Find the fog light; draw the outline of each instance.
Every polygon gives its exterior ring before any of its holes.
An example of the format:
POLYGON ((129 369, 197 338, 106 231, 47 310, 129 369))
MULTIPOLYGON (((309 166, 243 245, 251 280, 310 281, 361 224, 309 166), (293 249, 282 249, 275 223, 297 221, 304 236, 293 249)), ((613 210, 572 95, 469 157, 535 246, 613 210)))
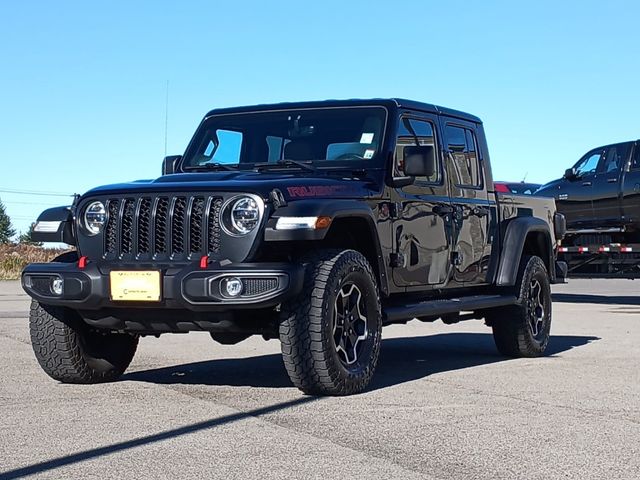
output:
POLYGON ((62 295, 63 291, 63 280, 60 278, 54 278, 51 283, 51 291, 56 295, 62 295))
POLYGON ((227 295, 231 297, 235 297, 241 294, 243 290, 243 284, 240 278, 232 277, 225 280, 225 290, 227 295))

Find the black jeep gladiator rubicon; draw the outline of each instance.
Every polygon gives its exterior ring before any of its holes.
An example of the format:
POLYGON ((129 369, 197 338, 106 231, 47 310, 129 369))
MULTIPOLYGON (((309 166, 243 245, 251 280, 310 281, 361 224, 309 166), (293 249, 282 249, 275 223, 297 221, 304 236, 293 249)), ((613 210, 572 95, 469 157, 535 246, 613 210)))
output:
POLYGON ((132 359, 140 336, 204 330, 220 343, 234 344, 254 334, 280 339, 285 367, 293 383, 305 393, 342 395, 360 392, 368 386, 378 361, 382 325, 440 318, 446 323, 483 318, 492 329, 498 350, 508 356, 539 356, 549 341, 551 318, 550 284, 562 275, 554 256, 557 241, 564 232, 563 217, 555 212, 555 200, 495 193, 482 121, 462 112, 403 99, 310 102, 221 109, 208 112, 182 156, 166 157, 159 179, 104 186, 85 193, 70 207, 53 208, 39 215, 34 240, 71 243, 77 249, 46 264, 28 264, 22 275, 23 288, 33 299, 30 315, 31 338, 36 357, 47 374, 64 383, 92 383, 113 380, 123 373, 132 359))

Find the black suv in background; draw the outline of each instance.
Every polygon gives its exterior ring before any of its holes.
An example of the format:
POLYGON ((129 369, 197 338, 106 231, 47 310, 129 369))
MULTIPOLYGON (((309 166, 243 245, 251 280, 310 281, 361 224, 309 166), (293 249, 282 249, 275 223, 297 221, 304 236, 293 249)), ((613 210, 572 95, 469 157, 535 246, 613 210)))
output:
POLYGON ((36 358, 51 377, 64 382, 92 383, 116 379, 131 362, 140 336, 205 329, 217 342, 232 344, 255 334, 280 339, 285 366, 294 385, 310 394, 350 394, 366 389, 377 365, 383 325, 413 320, 454 322, 484 318, 493 331, 497 347, 506 356, 537 356, 545 352, 551 325, 550 284, 558 278, 554 250, 563 232, 562 216, 556 214, 554 200, 495 193, 483 126, 477 116, 405 99, 310 102, 221 109, 208 112, 183 155, 165 158, 162 176, 154 180, 102 186, 85 193, 71 206, 47 210, 39 217, 34 234, 35 241, 63 241, 78 248, 48 264, 28 264, 22 275, 23 287, 33 299, 29 323, 36 358))

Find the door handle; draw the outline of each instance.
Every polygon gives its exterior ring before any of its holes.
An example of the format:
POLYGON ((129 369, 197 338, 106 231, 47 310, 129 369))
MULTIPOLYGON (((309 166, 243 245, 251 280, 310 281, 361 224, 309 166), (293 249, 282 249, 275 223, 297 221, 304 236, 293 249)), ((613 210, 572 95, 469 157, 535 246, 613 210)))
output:
POLYGON ((489 213, 489 209, 484 207, 475 207, 472 211, 473 215, 480 217, 484 217, 488 215, 489 213))
POLYGON ((618 179, 616 178, 609 178, 608 180, 607 178, 607 183, 616 183, 618 179))
POLYGON ((454 209, 452 206, 443 204, 437 204, 432 208, 432 212, 439 216, 443 217, 448 215, 454 213, 454 209))
POLYGON ((586 181, 582 183, 582 186, 592 186, 592 182, 590 181, 586 181))

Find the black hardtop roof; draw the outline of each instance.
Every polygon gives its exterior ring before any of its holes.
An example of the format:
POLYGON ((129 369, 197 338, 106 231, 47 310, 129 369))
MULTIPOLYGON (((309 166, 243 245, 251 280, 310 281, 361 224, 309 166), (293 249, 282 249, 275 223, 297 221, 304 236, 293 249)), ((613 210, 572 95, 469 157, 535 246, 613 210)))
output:
POLYGON ((482 123, 478 117, 461 111, 426 103, 411 100, 396 98, 388 99, 358 99, 291 102, 233 107, 214 109, 207 113, 207 117, 218 114, 239 113, 258 111, 266 111, 305 108, 332 107, 367 106, 383 106, 392 109, 406 109, 438 114, 443 114, 476 123, 482 123))

